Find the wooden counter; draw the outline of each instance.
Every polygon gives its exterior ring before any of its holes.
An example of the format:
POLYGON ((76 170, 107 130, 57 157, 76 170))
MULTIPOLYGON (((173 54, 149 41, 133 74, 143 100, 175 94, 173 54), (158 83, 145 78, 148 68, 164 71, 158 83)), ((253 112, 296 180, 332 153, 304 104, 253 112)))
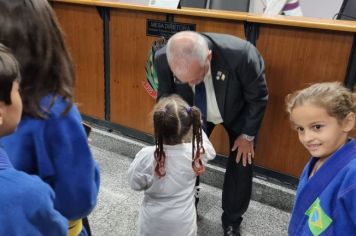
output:
POLYGON ((76 78, 75 89, 75 100, 81 112, 99 119, 104 119, 104 79, 103 74, 104 70, 103 51, 103 23, 95 7, 83 5, 63 4, 58 4, 54 4, 56 13, 59 21, 64 32, 65 40, 70 51, 75 67, 76 78))
MULTIPOLYGON (((197 32, 219 32, 245 38, 245 27, 250 26, 257 32, 255 42, 265 61, 266 67, 266 76, 270 95, 267 109, 258 140, 255 163, 263 168, 291 176, 298 177, 309 156, 297 139, 297 135, 290 127, 288 118, 284 106, 284 98, 288 93, 314 82, 331 81, 344 81, 356 30, 356 22, 282 16, 268 17, 253 14, 201 9, 162 9, 140 5, 134 5, 117 1, 52 0, 52 5, 62 26, 75 63, 78 80, 76 84, 76 100, 83 105, 80 108, 82 113, 100 119, 105 119, 105 104, 109 104, 110 122, 145 133, 152 133, 149 114, 155 102, 144 89, 142 84, 145 80, 145 67, 149 49, 156 37, 146 36, 146 19, 163 20, 169 19, 175 22, 195 24, 197 32), (107 53, 110 63, 104 76, 104 46, 103 33, 104 23, 98 12, 96 7, 105 8, 109 14, 108 28, 109 36, 107 53), (105 76, 110 87, 107 93, 109 101, 105 101, 105 76)), ((218 152, 225 155, 228 153, 226 133, 221 127, 213 132, 212 140, 218 152)))

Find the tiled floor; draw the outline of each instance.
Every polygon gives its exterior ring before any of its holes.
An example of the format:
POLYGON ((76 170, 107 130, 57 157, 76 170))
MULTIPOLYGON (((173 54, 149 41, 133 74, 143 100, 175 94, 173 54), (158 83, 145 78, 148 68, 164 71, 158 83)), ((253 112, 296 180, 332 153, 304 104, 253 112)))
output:
MULTIPOLYGON (((124 156, 92 146, 92 150, 95 157, 101 168, 101 187, 97 206, 89 218, 93 236, 132 236, 136 235, 136 225, 138 214, 138 210, 142 201, 143 193, 133 191, 129 188, 126 177, 126 172, 130 163, 132 158, 124 156)), ((252 201, 243 221, 241 228, 243 236, 248 235, 265 236, 269 235, 274 236, 283 235, 287 235, 287 226, 290 214, 275 208, 252 201)), ((223 235, 221 225, 220 217, 222 212, 221 207, 221 189, 216 188, 203 184, 201 194, 198 211, 199 216, 198 223, 198 235, 203 236, 210 236, 223 235)))

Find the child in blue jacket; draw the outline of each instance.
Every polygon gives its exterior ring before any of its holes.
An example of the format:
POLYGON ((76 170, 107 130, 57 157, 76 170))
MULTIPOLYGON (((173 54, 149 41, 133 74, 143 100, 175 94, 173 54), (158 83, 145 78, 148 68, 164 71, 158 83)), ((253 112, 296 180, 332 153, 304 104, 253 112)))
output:
POLYGON ((288 232, 292 236, 321 235, 356 235, 356 141, 348 135, 355 125, 356 101, 356 95, 338 83, 333 83, 323 83, 315 84, 305 89, 296 92, 287 97, 287 110, 290 115, 290 119, 298 134, 300 141, 312 156, 302 172, 297 192, 288 232))
MULTIPOLYGON (((1 188, 0 195, 0 203, 1 207, 0 214, 0 235, 10 235, 14 236, 33 235, 62 235, 66 235, 67 229, 67 220, 53 207, 54 194, 50 187, 42 181, 38 177, 29 175, 23 172, 15 170, 9 160, 7 154, 4 149, 0 146, 0 184, 1 188)), ((2 44, 0 44, 0 137, 11 134, 16 128, 21 118, 22 106, 22 102, 19 93, 19 87, 20 77, 18 65, 16 60, 2 44)))
POLYGON ((70 57, 65 45, 57 20, 47 0, 0 0, 0 41, 12 50, 19 62, 22 81, 20 87, 21 96, 23 100, 23 116, 16 132, 2 139, 1 142, 15 168, 31 174, 37 175, 52 187, 56 195, 54 206, 69 222, 69 235, 86 235, 81 219, 87 216, 92 211, 96 204, 99 187, 99 169, 92 156, 84 129, 81 123, 81 116, 73 100, 74 72, 70 57))

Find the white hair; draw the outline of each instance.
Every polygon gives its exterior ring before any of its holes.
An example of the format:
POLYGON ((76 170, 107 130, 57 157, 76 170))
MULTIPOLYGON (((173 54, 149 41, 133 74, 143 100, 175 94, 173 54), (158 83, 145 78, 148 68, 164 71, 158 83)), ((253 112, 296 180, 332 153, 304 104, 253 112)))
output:
POLYGON ((205 65, 209 50, 207 42, 201 34, 191 31, 183 31, 173 35, 168 41, 166 48, 166 53, 168 62, 171 68, 173 64, 177 74, 185 73, 188 71, 192 61, 197 60, 201 66, 205 65))

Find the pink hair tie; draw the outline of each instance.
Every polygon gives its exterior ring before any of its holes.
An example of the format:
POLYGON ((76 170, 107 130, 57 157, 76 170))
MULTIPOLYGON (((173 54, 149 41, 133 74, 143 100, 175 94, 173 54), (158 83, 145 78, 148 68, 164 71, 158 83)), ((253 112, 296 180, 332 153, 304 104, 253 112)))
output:
POLYGON ((166 113, 167 110, 166 107, 163 107, 158 110, 161 112, 166 113))

